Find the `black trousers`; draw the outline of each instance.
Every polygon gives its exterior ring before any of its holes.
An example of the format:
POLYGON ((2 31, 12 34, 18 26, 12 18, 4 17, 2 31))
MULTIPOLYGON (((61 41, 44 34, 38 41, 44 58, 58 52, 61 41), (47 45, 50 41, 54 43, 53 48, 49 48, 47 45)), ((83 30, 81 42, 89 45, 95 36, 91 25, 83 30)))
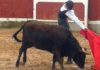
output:
POLYGON ((71 31, 68 23, 66 19, 64 19, 58 18, 58 25, 65 27, 64 28, 68 30, 68 35, 69 33, 68 37, 69 35, 68 39, 68 43, 70 44, 71 47, 72 45, 77 47, 78 49, 82 49, 78 46, 80 46, 78 42, 74 36, 73 35, 71 31))
POLYGON ((70 30, 69 24, 68 23, 66 19, 58 18, 58 25, 62 26, 66 29, 70 30))

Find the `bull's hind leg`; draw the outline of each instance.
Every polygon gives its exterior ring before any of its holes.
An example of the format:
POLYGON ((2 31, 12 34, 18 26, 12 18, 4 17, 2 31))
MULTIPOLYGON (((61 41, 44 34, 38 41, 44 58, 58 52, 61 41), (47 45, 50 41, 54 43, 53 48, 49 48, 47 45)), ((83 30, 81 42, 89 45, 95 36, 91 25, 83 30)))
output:
POLYGON ((27 49, 33 46, 32 43, 28 42, 24 42, 24 49, 23 54, 23 58, 24 66, 27 60, 27 49))
POLYGON ((23 52, 23 48, 21 47, 19 51, 18 59, 17 59, 16 63, 16 67, 19 67, 20 58, 23 52))
POLYGON ((24 52, 23 58, 24 66, 27 60, 27 49, 25 49, 24 52))

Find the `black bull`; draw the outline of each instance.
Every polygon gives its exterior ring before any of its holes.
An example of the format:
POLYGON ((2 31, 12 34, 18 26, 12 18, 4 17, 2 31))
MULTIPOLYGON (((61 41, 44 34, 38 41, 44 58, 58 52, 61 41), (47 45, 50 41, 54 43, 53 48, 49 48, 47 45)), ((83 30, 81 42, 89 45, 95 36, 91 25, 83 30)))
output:
POLYGON ((69 31, 60 26, 54 25, 42 24, 38 24, 37 20, 36 22, 32 23, 34 22, 27 22, 23 24, 25 25, 22 25, 22 26, 17 32, 13 34, 14 39, 19 42, 22 42, 22 45, 19 51, 19 55, 16 63, 17 68, 19 65, 20 58, 23 52, 24 54, 23 59, 24 65, 26 62, 27 58, 26 54, 27 50, 27 48, 34 47, 39 48, 37 49, 45 50, 52 53, 53 55, 53 59, 52 70, 56 69, 55 68, 55 62, 58 61, 60 65, 62 70, 64 70, 63 63, 63 57, 66 56, 71 57, 74 61, 80 68, 84 68, 86 55, 82 50, 78 42, 77 41, 69 31), (17 38, 17 34, 22 30, 23 30, 23 35, 22 40, 20 40, 17 38))

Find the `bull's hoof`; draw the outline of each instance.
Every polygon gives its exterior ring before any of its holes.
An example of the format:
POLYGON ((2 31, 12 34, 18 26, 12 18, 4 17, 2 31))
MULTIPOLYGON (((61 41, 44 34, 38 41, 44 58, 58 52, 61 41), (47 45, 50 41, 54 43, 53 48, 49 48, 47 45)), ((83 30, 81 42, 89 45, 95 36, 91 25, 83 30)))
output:
POLYGON ((67 61, 67 64, 73 64, 72 61, 67 61))
POLYGON ((16 67, 19 67, 19 63, 16 63, 16 67))
POLYGON ((19 65, 16 65, 16 67, 19 67, 19 65))

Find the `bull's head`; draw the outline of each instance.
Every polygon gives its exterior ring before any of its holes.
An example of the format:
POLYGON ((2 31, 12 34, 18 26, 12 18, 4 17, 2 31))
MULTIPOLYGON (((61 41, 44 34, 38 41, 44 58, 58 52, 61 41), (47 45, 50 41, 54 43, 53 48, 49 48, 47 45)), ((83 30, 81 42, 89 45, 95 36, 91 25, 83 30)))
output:
POLYGON ((79 66, 79 68, 83 69, 85 65, 85 63, 86 53, 82 51, 78 53, 73 57, 74 62, 79 66))

